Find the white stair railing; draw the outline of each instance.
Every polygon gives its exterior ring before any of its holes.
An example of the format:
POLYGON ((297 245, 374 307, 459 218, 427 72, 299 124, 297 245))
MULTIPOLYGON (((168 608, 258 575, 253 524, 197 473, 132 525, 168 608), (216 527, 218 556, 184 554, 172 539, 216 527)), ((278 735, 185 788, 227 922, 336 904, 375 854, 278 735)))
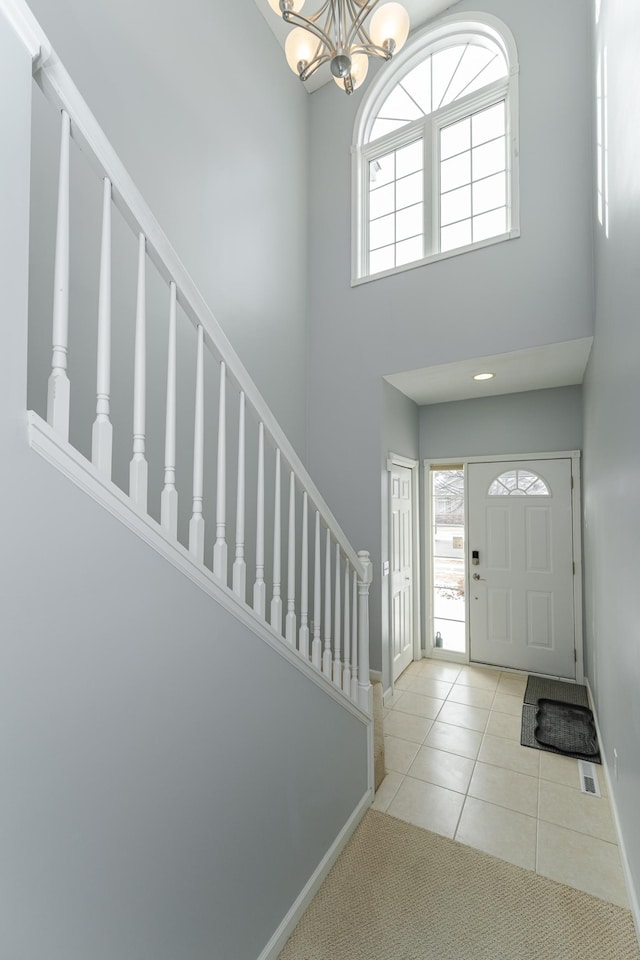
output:
POLYGON ((74 140, 97 175, 96 188, 102 192, 102 226, 99 289, 96 405, 91 460, 106 482, 112 477, 113 425, 110 415, 112 383, 125 374, 112 370, 111 338, 112 262, 112 209, 115 205, 137 239, 137 288, 133 346, 133 425, 128 494, 137 511, 145 516, 148 508, 148 465, 146 457, 146 386, 148 379, 146 280, 148 262, 153 264, 166 287, 168 306, 163 482, 160 500, 160 525, 168 542, 178 542, 177 429, 178 311, 195 328, 197 340, 193 418, 193 472, 191 477, 188 549, 193 562, 208 566, 217 583, 246 608, 247 604, 245 545, 247 535, 255 547, 255 580, 250 603, 255 615, 304 661, 312 665, 320 681, 370 714, 368 595, 373 570, 367 551, 356 553, 187 272, 23 0, 0 0, 0 8, 7 14, 33 55, 34 78, 52 105, 62 113, 56 235, 55 239, 52 356, 47 397, 47 419, 59 442, 68 443, 73 390, 68 375, 69 338, 70 242, 70 139, 74 140), (215 503, 215 542, 211 559, 205 556, 205 506, 208 494, 204 473, 206 396, 218 393, 218 420, 215 503), (226 494, 229 465, 227 446, 227 413, 238 399, 239 410, 235 516, 235 551, 230 584, 227 554, 228 507, 226 494), (245 449, 245 418, 250 413, 259 430, 256 477, 246 476, 245 449), (265 514, 265 456, 267 444, 275 454, 273 515, 265 514), (255 531, 246 531, 246 487, 249 480, 256 483, 255 531), (273 560, 270 584, 265 577, 265 531, 272 535, 273 560), (207 354, 214 358, 218 376, 215 389, 206 389, 207 354), (288 510, 281 510, 281 470, 289 472, 288 510), (287 544, 286 571, 286 617, 282 597, 283 544, 287 544), (310 514, 314 519, 313 556, 309 529, 310 514), (321 559, 324 539, 324 576, 321 559), (267 591, 271 597, 267 615, 267 591))

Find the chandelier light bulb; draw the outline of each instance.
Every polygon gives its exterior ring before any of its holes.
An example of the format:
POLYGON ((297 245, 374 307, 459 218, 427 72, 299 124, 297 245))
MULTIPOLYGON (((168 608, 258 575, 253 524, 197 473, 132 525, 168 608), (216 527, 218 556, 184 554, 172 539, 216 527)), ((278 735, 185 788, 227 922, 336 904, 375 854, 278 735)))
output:
POLYGON ((372 42, 376 45, 386 50, 390 55, 399 51, 407 40, 410 26, 409 16, 405 8, 398 2, 388 2, 379 7, 372 16, 369 31, 372 42))
POLYGON ((268 0, 269 4, 274 12, 280 17, 285 10, 290 10, 294 12, 299 12, 303 6, 305 0, 283 0, 283 3, 281 7, 281 0, 268 0))
POLYGON ((285 54, 287 62, 291 69, 296 75, 300 75, 301 72, 298 65, 302 63, 306 65, 313 61, 318 51, 319 43, 318 39, 302 27, 297 27, 288 34, 285 44, 285 54))

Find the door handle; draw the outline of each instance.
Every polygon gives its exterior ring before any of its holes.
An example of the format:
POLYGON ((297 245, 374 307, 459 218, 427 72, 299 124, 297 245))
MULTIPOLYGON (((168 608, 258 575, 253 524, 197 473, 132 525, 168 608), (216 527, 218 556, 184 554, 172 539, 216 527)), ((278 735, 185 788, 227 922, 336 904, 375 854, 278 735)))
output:
POLYGON ((476 581, 485 580, 485 578, 482 578, 478 573, 474 573, 473 575, 473 579, 476 581))

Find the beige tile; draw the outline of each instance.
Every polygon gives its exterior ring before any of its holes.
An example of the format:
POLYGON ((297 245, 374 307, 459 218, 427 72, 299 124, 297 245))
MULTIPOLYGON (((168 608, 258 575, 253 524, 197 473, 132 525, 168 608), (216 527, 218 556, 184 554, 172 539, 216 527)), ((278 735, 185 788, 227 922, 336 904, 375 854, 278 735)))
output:
POLYGON ((463 704, 447 701, 438 714, 438 721, 482 732, 485 730, 489 714, 488 710, 463 704))
POLYGON ((616 844, 617 838, 607 797, 600 798, 588 795, 563 784, 541 779, 540 784, 538 818, 542 820, 616 844))
POLYGON ((542 779, 554 781, 579 790, 580 788, 578 765, 578 760, 544 751, 540 751, 540 776, 542 779))
POLYGON ((495 698, 492 704, 492 710, 511 715, 521 717, 523 704, 522 697, 518 696, 514 696, 502 693, 496 693, 495 698))
POLYGON ((389 805, 395 796, 404 778, 404 776, 394 771, 389 771, 376 792, 372 808, 381 812, 386 812, 389 805))
POLYGON ((394 690, 405 690, 409 688, 409 686, 414 678, 407 670, 400 675, 394 682, 394 690))
POLYGON ((523 746, 514 741, 486 734, 479 752, 478 759, 483 762, 492 764, 532 776, 538 776, 541 751, 523 746))
POLYGON ((400 696, 394 704, 394 709, 407 713, 423 717, 429 719, 435 719, 444 701, 404 691, 400 696))
POLYGON ((406 740, 390 736, 385 736, 384 740, 385 746, 385 766, 388 771, 393 771, 402 774, 406 774, 418 751, 420 745, 406 740))
POLYGON ((491 711, 486 728, 487 734, 515 741, 519 743, 521 734, 521 717, 514 716, 503 713, 491 711))
POLYGON ((395 689, 393 693, 384 700, 384 707, 388 709, 393 708, 397 703, 404 692, 402 689, 395 689))
POLYGON ((625 883, 617 845, 595 838, 556 825, 540 821, 538 829, 537 873, 629 909, 625 883))
POLYGON ((466 685, 457 683, 452 688, 447 698, 450 702, 454 702, 471 706, 487 709, 491 708, 494 696, 492 691, 466 685))
POLYGON ((462 668, 457 665, 440 661, 426 659, 421 662, 421 676, 428 677, 453 684, 456 680, 462 668))
POLYGON ((527 683, 527 677, 516 674, 511 674, 503 673, 500 678, 497 688, 498 693, 509 695, 516 696, 522 699, 524 695, 527 683))
POLYGON ((472 759, 476 759, 482 740, 482 733, 437 721, 435 721, 423 745, 449 752, 472 759))
MULTIPOLYGON (((496 804, 532 817, 536 817, 538 800, 538 778, 529 776, 505 768, 478 762, 475 767, 468 791, 470 796, 496 804)), ((411 769, 415 768, 416 759, 411 769)))
POLYGON ((402 712, 397 709, 392 709, 384 719, 384 731, 385 735, 391 736, 411 741, 420 744, 424 741, 433 723, 432 720, 402 712))
POLYGON ((530 870, 535 870, 536 854, 536 832, 537 822, 534 818, 515 811, 506 809, 473 797, 467 797, 456 834, 455 839, 495 856, 530 870))
POLYGON ((466 667, 461 671, 456 683, 471 686, 486 690, 495 691, 497 687, 500 675, 498 672, 490 670, 484 670, 480 668, 466 667))
POLYGON ((389 814, 416 825, 448 837, 453 838, 464 801, 464 795, 430 783, 405 777, 394 799, 387 810, 389 814))
POLYGON ((445 700, 451 691, 452 685, 453 684, 425 676, 409 680, 407 689, 411 692, 424 696, 445 700))
POLYGON ((452 753, 422 746, 408 772, 408 776, 435 784, 457 792, 466 793, 474 769, 475 761, 452 753))

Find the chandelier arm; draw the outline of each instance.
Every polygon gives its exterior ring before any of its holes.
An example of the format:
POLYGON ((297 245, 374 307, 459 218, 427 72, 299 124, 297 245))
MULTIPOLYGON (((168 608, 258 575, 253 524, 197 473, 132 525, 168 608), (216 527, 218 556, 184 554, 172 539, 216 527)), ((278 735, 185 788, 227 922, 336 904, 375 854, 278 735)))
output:
POLYGON ((316 23, 298 13, 291 11, 285 11, 283 18, 288 23, 302 28, 313 34, 328 50, 335 50, 334 44, 330 37, 326 34, 322 28, 318 27, 316 23))
POLYGON ((322 65, 330 60, 332 56, 326 54, 317 57, 299 74, 300 80, 305 81, 311 77, 322 65))
POLYGON ((387 61, 391 59, 392 55, 390 52, 379 46, 369 42, 369 43, 354 45, 351 49, 352 54, 362 53, 370 56, 374 56, 387 61))
MULTIPOLYGON (((367 43, 371 43, 369 36, 364 26, 364 22, 381 0, 373 0, 357 10, 354 7, 351 11, 354 20, 348 36, 348 46, 352 45, 354 40, 357 35, 363 36, 367 43)), ((352 0, 348 0, 351 4, 352 0)))

